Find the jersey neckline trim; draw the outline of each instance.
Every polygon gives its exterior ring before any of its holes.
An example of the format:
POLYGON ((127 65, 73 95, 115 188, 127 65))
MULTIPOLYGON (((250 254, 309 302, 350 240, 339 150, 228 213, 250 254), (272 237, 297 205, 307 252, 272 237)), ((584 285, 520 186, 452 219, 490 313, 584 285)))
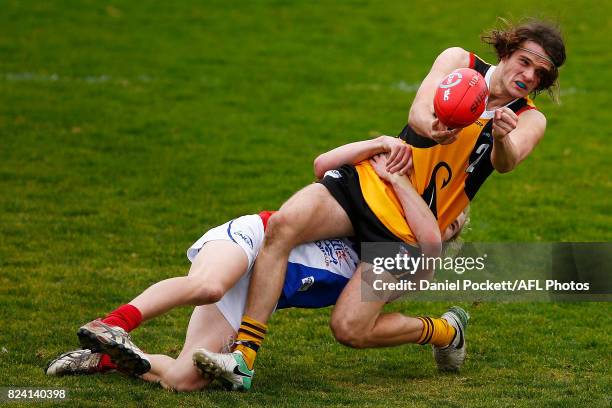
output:
MULTIPOLYGON (((497 67, 498 66, 491 65, 487 71, 485 77, 484 77, 486 85, 490 90, 490 84, 492 76, 497 67)), ((488 110, 484 109, 486 110, 481 114, 480 118, 483 119, 493 119, 495 112, 495 110, 488 110)), ((510 102, 503 106, 504 107, 508 107, 520 99, 518 98, 511 100, 510 102)), ((487 104, 488 102, 488 97, 487 99, 487 104)), ((495 108, 498 109, 500 108, 495 108)))

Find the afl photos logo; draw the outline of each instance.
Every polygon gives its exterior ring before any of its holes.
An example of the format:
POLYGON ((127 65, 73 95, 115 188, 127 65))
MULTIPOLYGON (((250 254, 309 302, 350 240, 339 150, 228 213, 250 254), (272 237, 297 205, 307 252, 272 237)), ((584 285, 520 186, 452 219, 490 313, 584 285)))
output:
POLYGON ((439 86, 440 88, 445 89, 453 87, 457 85, 462 81, 463 75, 459 72, 454 72, 450 74, 446 77, 446 78, 439 86))

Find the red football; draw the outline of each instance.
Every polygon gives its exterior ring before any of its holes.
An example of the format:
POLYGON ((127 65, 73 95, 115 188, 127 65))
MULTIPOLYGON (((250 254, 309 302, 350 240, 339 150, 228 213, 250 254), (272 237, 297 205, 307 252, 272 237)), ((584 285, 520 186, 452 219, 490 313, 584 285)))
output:
POLYGON ((489 93, 488 88, 483 77, 475 70, 468 68, 462 68, 454 71, 443 79, 438 86, 434 99, 434 108, 437 118, 450 129, 461 128, 468 126, 477 120, 484 111, 489 93))

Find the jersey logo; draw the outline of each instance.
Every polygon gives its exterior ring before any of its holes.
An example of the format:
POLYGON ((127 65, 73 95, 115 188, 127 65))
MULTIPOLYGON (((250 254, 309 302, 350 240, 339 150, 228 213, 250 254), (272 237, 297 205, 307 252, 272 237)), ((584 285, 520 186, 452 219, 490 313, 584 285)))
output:
POLYGON ((436 184, 437 174, 440 169, 444 168, 447 172, 447 178, 444 179, 441 186, 440 185, 440 190, 446 187, 450 181, 452 177, 452 171, 450 167, 446 162, 442 161, 437 164, 433 169, 429 184, 423 192, 422 197, 428 205, 436 219, 438 218, 437 211, 437 188, 436 184))
POLYGON ((309 276, 307 277, 302 279, 302 284, 298 291, 307 291, 314 283, 314 276, 309 276))

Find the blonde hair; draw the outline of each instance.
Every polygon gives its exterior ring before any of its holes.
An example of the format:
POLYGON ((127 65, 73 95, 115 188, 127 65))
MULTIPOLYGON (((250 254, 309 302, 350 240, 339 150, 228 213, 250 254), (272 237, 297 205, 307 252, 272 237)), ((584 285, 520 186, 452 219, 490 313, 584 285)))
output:
POLYGON ((442 255, 446 257, 454 257, 459 253, 465 242, 461 235, 465 231, 467 231, 470 221, 470 205, 468 204, 462 212, 465 216, 465 220, 463 224, 454 235, 443 243, 443 248, 442 255))

